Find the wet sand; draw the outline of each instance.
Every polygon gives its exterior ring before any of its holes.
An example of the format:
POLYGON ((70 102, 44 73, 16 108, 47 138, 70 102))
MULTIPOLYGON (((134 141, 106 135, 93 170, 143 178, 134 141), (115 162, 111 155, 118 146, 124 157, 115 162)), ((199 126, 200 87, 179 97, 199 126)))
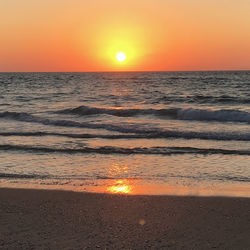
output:
POLYGON ((0 193, 0 249, 93 249, 97 248, 104 249, 210 249, 214 248, 221 249, 250 249, 250 199, 244 198, 200 197, 156 196, 135 196, 81 193, 61 191, 11 189, 1 188, 0 193))

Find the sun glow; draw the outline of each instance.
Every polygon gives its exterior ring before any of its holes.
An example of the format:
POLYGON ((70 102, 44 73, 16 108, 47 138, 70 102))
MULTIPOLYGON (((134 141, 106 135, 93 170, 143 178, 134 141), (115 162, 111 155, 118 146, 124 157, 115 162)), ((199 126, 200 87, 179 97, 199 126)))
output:
POLYGON ((129 24, 121 24, 114 26, 109 24, 102 29, 101 33, 95 35, 100 38, 97 39, 95 44, 96 50, 96 59, 93 53, 93 61, 98 61, 103 68, 107 68, 111 71, 123 71, 136 70, 138 66, 142 63, 142 59, 144 58, 147 42, 144 41, 145 37, 144 31, 137 27, 135 27, 129 24))
POLYGON ((116 55, 116 57, 117 61, 122 62, 124 62, 126 59, 127 58, 125 53, 123 52, 118 52, 116 55))

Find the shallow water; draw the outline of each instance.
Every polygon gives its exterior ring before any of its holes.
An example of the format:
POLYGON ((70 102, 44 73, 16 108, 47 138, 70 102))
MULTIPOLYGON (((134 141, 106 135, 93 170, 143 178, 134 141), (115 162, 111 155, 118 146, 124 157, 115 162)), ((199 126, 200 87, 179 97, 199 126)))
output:
POLYGON ((101 73, 0 73, 0 186, 51 188, 84 191, 141 194, 172 194, 215 195, 250 196, 249 188, 250 178, 250 72, 147 72, 101 73))

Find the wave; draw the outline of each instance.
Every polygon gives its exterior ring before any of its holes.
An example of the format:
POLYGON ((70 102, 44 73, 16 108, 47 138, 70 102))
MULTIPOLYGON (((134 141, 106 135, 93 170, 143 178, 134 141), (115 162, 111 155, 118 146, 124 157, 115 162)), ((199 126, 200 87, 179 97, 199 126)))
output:
POLYGON ((35 178, 39 179, 37 178, 41 179, 44 179, 49 177, 49 175, 43 175, 27 174, 18 174, 4 173, 0 173, 0 178, 10 178, 17 179, 15 178, 22 179, 37 179, 35 178))
POLYGON ((0 150, 5 151, 21 151, 43 153, 66 153, 71 154, 78 153, 87 154, 91 153, 104 154, 119 154, 132 155, 136 154, 151 155, 165 155, 188 154, 194 154, 211 155, 215 154, 232 155, 250 155, 250 151, 246 150, 231 150, 208 148, 182 147, 154 147, 146 148, 144 147, 126 148, 110 146, 106 146, 93 148, 89 147, 75 148, 62 148, 40 147, 36 147, 25 145, 18 145, 4 144, 0 146, 0 150))
MULTIPOLYGON (((174 138, 197 139, 227 140, 237 140, 248 141, 250 138, 250 133, 229 133, 207 132, 181 131, 174 131, 153 127, 133 125, 129 125, 123 124, 117 125, 105 123, 97 123, 81 122, 69 120, 57 120, 44 118, 23 112, 11 112, 8 111, 4 112, 0 112, 0 118, 9 119, 25 122, 39 123, 45 125, 65 127, 73 127, 93 129, 103 129, 109 131, 114 131, 129 134, 137 134, 135 135, 91 135, 85 134, 79 137, 84 138, 98 138, 98 137, 114 139, 131 138, 167 138, 171 137, 174 138)), ((234 110, 220 110, 216 111, 192 109, 179 109, 176 113, 177 117, 182 120, 215 121, 233 121, 250 123, 250 113, 244 111, 234 110)), ((65 136, 77 138, 80 135, 72 134, 64 134, 65 136)), ((34 132, 33 136, 43 135, 43 132, 34 132)), ((62 135, 58 133, 49 133, 46 135, 62 135)), ((3 135, 12 135, 7 133, 0 133, 3 135)), ((173 109, 171 109, 171 113, 173 113, 173 109)))
POLYGON ((181 120, 185 120, 204 121, 209 121, 228 122, 241 122, 250 123, 250 113, 245 111, 235 110, 217 110, 197 109, 190 108, 188 109, 182 109, 178 110, 177 114, 177 118, 181 120))
POLYGON ((206 174, 204 175, 196 176, 172 174, 160 174, 162 175, 157 175, 158 178, 171 178, 186 179, 190 179, 203 180, 201 179, 210 180, 216 180, 225 181, 225 180, 229 181, 246 182, 250 182, 250 178, 245 176, 236 176, 218 175, 206 174))
MULTIPOLYGON (((250 141, 250 133, 230 133, 225 132, 221 133, 217 132, 206 132, 184 131, 176 131, 168 130, 160 131, 156 130, 156 131, 150 133, 128 134, 130 133, 124 134, 86 134, 69 133, 47 132, 0 132, 0 136, 8 137, 9 136, 41 137, 46 136, 54 136, 71 138, 102 139, 160 139, 173 138, 180 139, 178 138, 185 139, 194 139, 211 140, 230 141, 234 140, 235 141, 250 141)), ((137 133, 138 129, 133 132, 137 133)))
POLYGON ((137 129, 137 126, 122 126, 110 124, 101 124, 84 122, 80 122, 68 120, 56 120, 44 118, 36 116, 23 112, 17 113, 19 112, 11 112, 8 111, 4 112, 0 112, 0 118, 10 119, 24 122, 28 122, 37 123, 45 125, 50 125, 64 127, 76 127, 80 128, 97 129, 104 129, 110 131, 116 131, 124 133, 141 133, 152 132, 152 133, 156 132, 156 129, 146 128, 144 130, 140 129, 137 129))
POLYGON ((125 117, 141 115, 150 115, 159 116, 162 118, 183 120, 206 121, 231 122, 243 122, 250 123, 250 113, 245 111, 235 110, 229 110, 225 109, 217 110, 202 109, 186 108, 179 108, 157 109, 134 109, 118 108, 120 109, 114 108, 100 108, 84 106, 79 106, 79 107, 57 111, 57 113, 71 114, 75 114, 83 116, 90 115, 102 114, 106 114, 121 117, 125 117))
MULTIPOLYGON (((56 133, 52 132, 0 132, 0 136, 45 136, 49 135, 56 136, 63 136, 73 138, 97 138, 110 139, 149 138, 173 138, 194 139, 217 140, 229 140, 250 141, 250 133, 234 132, 230 133, 222 132, 213 132, 177 131, 167 130, 158 128, 133 125, 122 124, 118 125, 103 123, 96 123, 80 122, 68 120, 56 120, 39 117, 23 112, 11 112, 7 111, 5 112, 0 112, 0 118, 10 119, 25 122, 39 123, 39 124, 64 127, 72 127, 92 129, 101 129, 123 133, 122 135, 111 135, 89 134, 56 133)), ((200 120, 214 119, 216 118, 222 120, 246 121, 250 120, 250 113, 242 111, 227 110, 213 111, 189 109, 183 109, 177 114, 182 118, 189 120, 199 119, 200 120)))
MULTIPOLYGON (((114 180, 118 178, 123 178, 123 176, 107 176, 103 175, 87 176, 58 176, 52 175, 30 174, 22 174, 4 173, 0 173, 0 179, 30 179, 49 180, 53 180, 53 182, 42 182, 39 184, 44 185, 64 185, 70 183, 71 181, 75 181, 80 180, 82 184, 83 179, 84 180, 89 180, 89 179, 93 180, 93 178, 97 179, 98 180, 114 180), (66 184, 65 182, 66 179, 66 184)), ((153 179, 171 178, 186 179, 194 179, 199 180, 201 179, 223 181, 228 180, 226 181, 241 182, 250 182, 250 178, 241 176, 235 176, 215 175, 197 176, 169 174, 166 174, 162 175, 157 175, 153 177, 153 179)), ((126 176, 126 180, 138 180, 142 177, 135 176, 130 177, 126 176)), ((152 179, 152 176, 143 176, 143 179, 153 180, 152 179)))
POLYGON ((250 102, 250 98, 241 98, 233 96, 225 95, 214 97, 216 96, 200 95, 192 95, 188 96, 183 96, 185 97, 177 96, 164 96, 160 97, 153 101, 153 103, 161 103, 165 104, 178 103, 200 104, 239 104, 237 105, 244 104, 249 104, 250 102))
MULTIPOLYGON (((169 114, 167 115, 171 115, 171 111, 169 108, 168 110, 164 109, 155 110, 153 109, 140 109, 112 108, 103 108, 91 107, 83 105, 75 108, 66 109, 58 111, 55 113, 71 114, 75 114, 83 116, 87 115, 106 114, 121 117, 128 117, 140 115, 159 115, 163 112, 169 114)), ((176 112, 174 108, 172 113, 174 116, 176 112)))

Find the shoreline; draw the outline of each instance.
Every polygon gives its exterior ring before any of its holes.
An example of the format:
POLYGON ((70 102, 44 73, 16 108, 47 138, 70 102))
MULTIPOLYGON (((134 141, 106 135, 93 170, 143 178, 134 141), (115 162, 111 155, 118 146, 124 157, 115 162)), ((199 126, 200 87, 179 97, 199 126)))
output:
POLYGON ((95 248, 108 249, 207 249, 215 248, 224 249, 246 249, 250 247, 250 240, 249 236, 250 230, 250 199, 235 197, 217 197, 154 195, 126 195, 91 193, 55 190, 0 188, 0 249, 91 249, 95 248))
POLYGON ((185 196, 212 197, 229 197, 250 198, 250 185, 245 183, 239 185, 238 183, 223 184, 203 185, 195 186, 197 185, 177 185, 174 183, 163 184, 163 183, 141 181, 130 179, 110 179, 90 181, 83 183, 82 180, 75 180, 71 182, 67 180, 62 181, 61 183, 52 179, 48 181, 42 179, 34 181, 26 179, 25 181, 16 180, 0 179, 0 188, 21 189, 56 190, 91 193, 111 194, 115 194, 157 196, 161 195, 164 196, 185 196))

